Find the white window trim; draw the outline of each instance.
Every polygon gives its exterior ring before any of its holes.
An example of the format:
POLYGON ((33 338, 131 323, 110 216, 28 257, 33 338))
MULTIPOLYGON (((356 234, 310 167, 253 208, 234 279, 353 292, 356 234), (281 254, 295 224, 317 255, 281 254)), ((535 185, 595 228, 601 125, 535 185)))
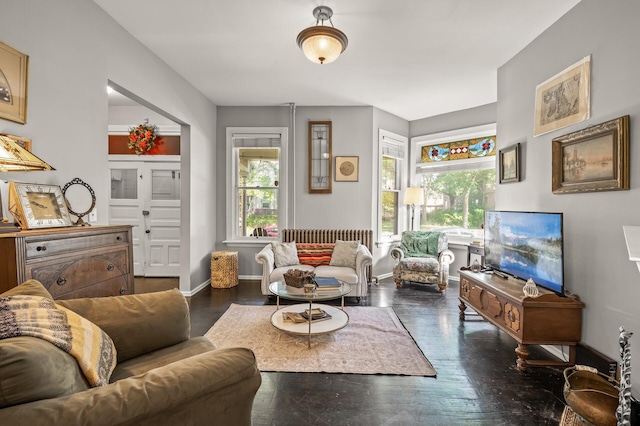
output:
POLYGON ((226 238, 223 242, 229 244, 238 245, 258 243, 263 246, 265 241, 277 240, 279 237, 267 237, 239 236, 235 235, 234 221, 237 217, 237 203, 234 202, 236 166, 234 158, 233 135, 239 134, 256 137, 261 135, 280 134, 280 157, 279 178, 278 211, 278 230, 286 229, 287 225, 288 197, 287 179, 288 151, 288 127, 226 127, 226 162, 227 166, 226 187, 226 203, 229 208, 226 219, 226 238))
MULTIPOLYGON (((440 163, 421 163, 421 157, 422 147, 440 143, 444 143, 492 135, 496 135, 497 129, 496 123, 488 124, 432 134, 413 137, 411 140, 410 167, 410 175, 409 179, 410 185, 418 185, 417 175, 419 170, 423 173, 428 170, 435 171, 461 170, 466 165, 473 165, 473 168, 485 168, 496 167, 496 163, 497 155, 489 157, 464 160, 460 163, 447 161, 440 163)), ((458 244, 467 245, 471 242, 472 238, 466 238, 460 237, 460 239, 449 240, 450 244, 458 244)))
POLYGON ((407 228, 407 208, 402 202, 402 196, 403 192, 406 187, 406 168, 408 156, 408 138, 379 128, 378 149, 378 156, 377 165, 378 169, 377 188, 377 216, 376 220, 377 230, 376 244, 379 245, 399 241, 402 230, 407 228), (387 237, 382 237, 382 166, 383 148, 386 144, 391 145, 395 145, 402 148, 404 152, 403 158, 398 162, 399 170, 397 170, 399 181, 398 212, 398 234, 387 237))

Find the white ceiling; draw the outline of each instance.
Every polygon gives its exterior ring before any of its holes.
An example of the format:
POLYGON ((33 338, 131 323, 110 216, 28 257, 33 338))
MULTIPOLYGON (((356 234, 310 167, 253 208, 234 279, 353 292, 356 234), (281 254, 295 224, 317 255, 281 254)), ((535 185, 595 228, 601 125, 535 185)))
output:
POLYGON ((299 106, 318 106, 371 105, 409 121, 495 102, 497 98, 497 69, 516 54, 580 0, 330 0, 326 3, 320 0, 93 0, 127 30, 180 74, 215 104, 222 106, 264 106, 294 103, 299 106), (316 23, 311 11, 318 5, 325 5, 334 9, 333 24, 349 36, 348 48, 335 63, 320 65, 308 61, 296 44, 296 36, 303 29, 316 23))

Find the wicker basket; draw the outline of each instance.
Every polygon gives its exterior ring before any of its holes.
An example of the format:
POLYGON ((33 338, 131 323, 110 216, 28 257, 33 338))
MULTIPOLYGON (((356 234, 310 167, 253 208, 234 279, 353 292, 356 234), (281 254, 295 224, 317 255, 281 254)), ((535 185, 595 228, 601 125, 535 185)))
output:
POLYGON ((311 271, 304 271, 295 269, 291 269, 284 273, 283 275, 286 285, 291 286, 298 288, 302 288, 306 284, 311 284, 315 282, 315 274, 311 271))
POLYGON ((211 255, 211 286, 215 288, 228 288, 236 286, 238 283, 238 252, 231 250, 214 251, 211 255))

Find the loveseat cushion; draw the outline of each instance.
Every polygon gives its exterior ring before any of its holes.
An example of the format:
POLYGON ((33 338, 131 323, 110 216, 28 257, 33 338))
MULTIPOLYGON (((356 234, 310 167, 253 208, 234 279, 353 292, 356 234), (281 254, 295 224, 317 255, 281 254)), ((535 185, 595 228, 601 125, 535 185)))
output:
POLYGON ((334 243, 296 243, 297 251, 300 264, 316 267, 322 265, 330 265, 332 255, 335 245, 334 243))
POLYGON ((356 265, 356 259, 358 247, 360 245, 360 241, 348 241, 336 240, 335 247, 331 257, 330 266, 346 267, 355 269, 356 265))
POLYGON ((82 373, 74 357, 44 340, 35 337, 21 336, 0 340, 0 408, 48 398, 53 398, 71 394, 89 389, 89 384, 82 373))
POLYGON ((174 289, 160 292, 118 296, 62 300, 56 303, 67 308, 90 320, 108 334, 115 344, 119 363, 143 354, 187 340, 190 336, 190 319, 188 303, 185 298, 178 289, 174 289))
POLYGON ((274 256, 275 267, 281 267, 295 265, 299 264, 298 254, 295 241, 286 243, 276 242, 271 243, 274 256))
POLYGON ((5 292, 0 295, 1 298, 13 296, 18 295, 24 295, 37 296, 53 300, 53 297, 44 286, 39 281, 31 279, 33 280, 28 280, 17 286, 12 288, 5 292))

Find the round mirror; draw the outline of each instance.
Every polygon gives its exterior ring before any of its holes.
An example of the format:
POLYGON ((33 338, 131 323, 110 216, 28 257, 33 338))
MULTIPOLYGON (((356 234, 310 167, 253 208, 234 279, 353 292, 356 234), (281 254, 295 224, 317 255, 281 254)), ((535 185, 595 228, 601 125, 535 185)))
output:
POLYGON ((90 225, 82 219, 88 214, 94 209, 96 202, 95 194, 92 188, 85 182, 78 178, 75 178, 63 186, 62 190, 69 212, 73 215, 77 216, 78 219, 75 225, 84 226, 90 225))

